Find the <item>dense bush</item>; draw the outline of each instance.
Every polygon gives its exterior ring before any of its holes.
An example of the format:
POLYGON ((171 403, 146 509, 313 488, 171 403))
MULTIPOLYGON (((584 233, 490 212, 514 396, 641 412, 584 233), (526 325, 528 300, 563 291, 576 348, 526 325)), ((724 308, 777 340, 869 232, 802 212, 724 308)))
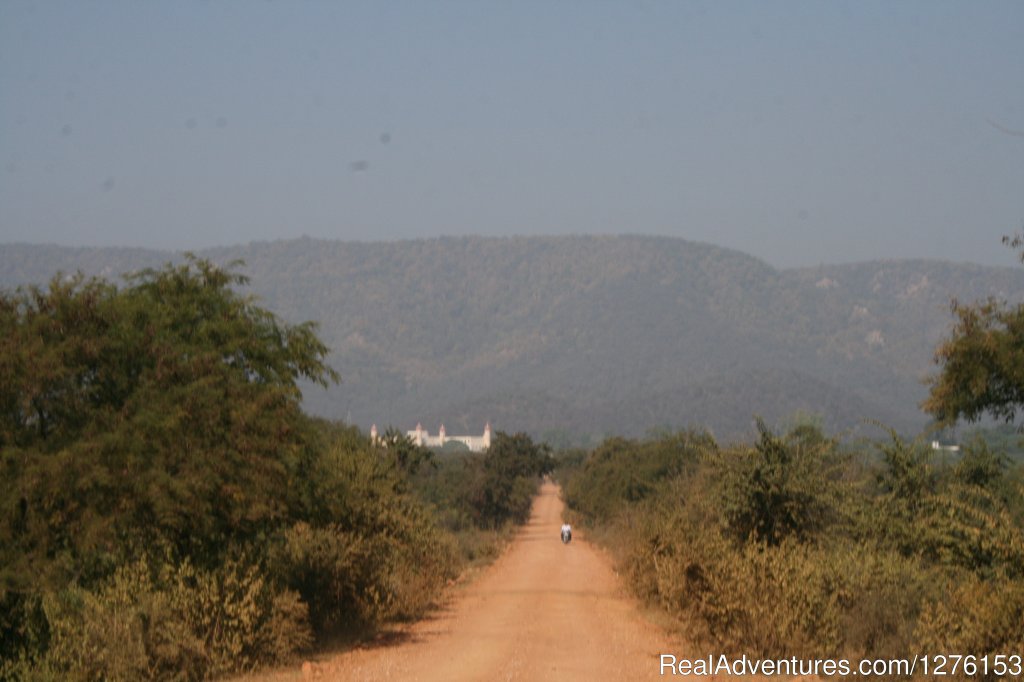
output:
POLYGON ((264 663, 273 662, 311 644, 312 636, 306 617, 306 606, 295 592, 275 590, 257 565, 231 561, 217 571, 204 571, 186 562, 176 566, 161 564, 154 577, 152 566, 145 560, 119 568, 110 580, 89 591, 75 586, 45 596, 43 602, 50 629, 50 646, 43 661, 42 670, 60 671, 69 677, 85 680, 201 679, 231 671, 250 670, 264 663))
POLYGON ((46 629, 46 648, 38 655, 5 660, 2 670, 7 676, 82 680, 203 679, 226 672, 246 670, 290 656, 294 651, 308 647, 312 641, 306 606, 295 592, 274 586, 259 566, 244 560, 231 560, 215 571, 206 571, 186 562, 177 565, 145 558, 118 568, 112 576, 88 589, 72 584, 58 591, 44 592, 36 597, 41 612, 35 616, 46 629))
MULTIPOLYGON (((1024 648, 1024 581, 1004 579, 987 580, 968 575, 946 584, 943 597, 930 600, 926 605, 917 629, 917 649, 923 651, 969 652, 977 657, 988 656, 992 661, 995 656, 1021 652, 1024 648)), ((952 679, 997 679, 996 675, 959 675, 952 679)))
POLYGON ((455 575, 457 565, 451 539, 442 532, 423 504, 407 491, 408 483, 403 472, 377 448, 370 448, 364 438, 354 437, 347 442, 337 441, 320 456, 310 475, 312 494, 311 514, 284 531, 282 541, 272 545, 271 565, 286 585, 298 590, 310 607, 311 620, 318 632, 355 626, 363 627, 396 617, 418 615, 441 586, 455 575))
POLYGON ((751 539, 773 545, 791 537, 806 539, 830 524, 838 493, 831 472, 835 465, 835 444, 823 437, 817 429, 806 427, 794 429, 785 439, 773 434, 762 421, 758 421, 759 440, 752 449, 740 448, 717 453, 712 463, 721 475, 719 489, 721 510, 730 533, 739 541, 751 539))
MULTIPOLYGON (((299 409, 298 378, 324 384, 336 378, 312 325, 287 326, 231 289, 245 279, 202 260, 187 264, 138 274, 122 290, 99 279, 55 278, 47 288, 0 294, 0 536, 0 658, 3 666, 38 664, 84 678, 136 677, 142 665, 155 676, 170 668, 160 662, 176 641, 184 655, 206 661, 185 670, 219 671, 229 665, 244 667, 257 660, 237 647, 237 641, 250 641, 272 657, 288 646, 263 646, 282 623, 261 612, 295 597, 285 585, 268 583, 257 560, 240 573, 233 559, 303 510, 290 492, 303 459, 314 456, 307 443, 307 421, 299 409), (230 586, 241 581, 257 601, 238 604, 245 615, 229 614, 191 644, 161 628, 187 633, 203 630, 189 614, 217 612, 195 601, 201 595, 233 609, 230 586), (142 571, 126 572, 147 556, 166 556, 165 565, 192 570, 195 594, 187 594, 154 565, 159 581, 129 589, 126 582, 141 580, 142 571), (112 650, 92 639, 118 637, 115 625, 153 620, 153 624, 112 650), (232 634, 231 618, 244 618, 250 631, 232 634)), ((300 646, 307 638, 298 630, 291 644, 300 646)), ((305 620, 298 605, 285 611, 305 620)))
POLYGON ((578 471, 561 471, 561 477, 565 484, 565 497, 570 508, 595 521, 608 521, 625 507, 648 497, 660 483, 694 470, 701 456, 716 451, 716 445, 709 435, 696 432, 685 432, 645 441, 635 441, 618 438, 608 439, 582 461, 578 471))
POLYGON ((802 424, 779 436, 760 424, 756 443, 719 448, 707 437, 681 434, 634 442, 611 439, 562 474, 570 508, 582 521, 605 529, 600 535, 614 545, 635 592, 674 615, 691 637, 722 650, 764 656, 905 656, 907 651, 1004 652, 1019 649, 1023 634, 1024 532, 1011 504, 1020 494, 1006 460, 980 443, 970 445, 956 462, 940 466, 921 442, 908 442, 895 435, 877 446, 877 457, 857 461, 812 425, 802 424))
POLYGON ((49 289, 0 296, 3 347, 0 388, 0 445, 3 449, 1 488, 6 505, 0 518, 0 582, 15 590, 26 577, 57 587, 72 578, 87 581, 105 576, 128 554, 159 541, 201 562, 217 560, 226 539, 264 534, 290 513, 289 481, 305 451, 297 380, 302 377, 325 384, 336 376, 322 361, 327 349, 317 340, 311 325, 287 326, 230 289, 245 279, 201 260, 188 265, 139 275, 122 291, 100 280, 54 280, 49 289))
POLYGON ((48 288, 0 293, 0 679, 201 679, 285 659, 324 636, 342 629, 366 632, 384 620, 418 615, 458 569, 455 544, 410 487, 409 478, 431 459, 421 448, 375 446, 356 429, 309 418, 300 411, 299 379, 325 384, 338 378, 322 360, 327 352, 311 324, 288 326, 234 290, 245 278, 200 259, 131 277, 123 289, 98 279, 55 278, 48 288))
POLYGON ((429 466, 423 467, 410 479, 411 492, 430 508, 437 523, 455 542, 457 559, 467 564, 478 564, 495 558, 511 536, 511 525, 494 526, 485 523, 474 504, 481 497, 476 491, 484 484, 483 467, 484 454, 465 451, 455 451, 434 457, 429 466))
POLYGON ((469 494, 469 502, 475 524, 483 528, 495 528, 509 522, 525 522, 529 516, 531 503, 541 476, 550 472, 555 464, 547 445, 535 444, 528 435, 521 433, 509 435, 499 431, 495 434, 491 444, 475 470, 469 494))

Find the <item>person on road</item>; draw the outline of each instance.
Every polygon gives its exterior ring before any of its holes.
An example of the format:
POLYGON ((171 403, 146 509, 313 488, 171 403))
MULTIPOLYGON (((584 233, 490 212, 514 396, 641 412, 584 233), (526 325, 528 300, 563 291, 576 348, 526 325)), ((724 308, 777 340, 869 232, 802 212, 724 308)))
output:
POLYGON ((571 525, 567 523, 563 523, 561 527, 561 538, 564 543, 568 543, 571 539, 571 525))

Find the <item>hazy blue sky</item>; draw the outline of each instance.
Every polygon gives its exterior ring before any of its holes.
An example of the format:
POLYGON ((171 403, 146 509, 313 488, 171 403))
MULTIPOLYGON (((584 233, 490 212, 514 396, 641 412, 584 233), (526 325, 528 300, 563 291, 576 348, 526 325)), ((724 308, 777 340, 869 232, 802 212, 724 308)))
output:
POLYGON ((637 233, 670 235, 735 247, 782 266, 917 255, 1006 265, 1016 261, 999 237, 1024 227, 1024 2, 607 2, 603 1, 327 2, 27 2, 0 0, 0 241, 187 248, 301 236, 367 240, 470 234, 637 233))

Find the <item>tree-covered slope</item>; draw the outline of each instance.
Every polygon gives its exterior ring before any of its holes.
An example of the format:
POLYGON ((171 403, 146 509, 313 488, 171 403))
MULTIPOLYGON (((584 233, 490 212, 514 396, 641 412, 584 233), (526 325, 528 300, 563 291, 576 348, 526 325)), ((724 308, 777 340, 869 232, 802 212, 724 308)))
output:
MULTIPOLYGON (((917 405, 926 394, 921 379, 933 371, 932 352, 951 324, 949 301, 954 296, 967 301, 994 294, 1014 300, 1024 297, 1024 271, 928 261, 877 262, 781 271, 740 252, 670 238, 590 236, 584 237, 452 238, 384 243, 353 243, 304 239, 204 250, 200 255, 219 262, 242 258, 262 302, 289 322, 319 319, 321 336, 333 350, 329 361, 342 373, 343 383, 328 393, 310 392, 306 404, 315 412, 347 419, 366 427, 374 422, 408 428, 420 421, 433 432, 442 420, 450 431, 479 431, 487 418, 504 430, 570 434, 645 433, 651 428, 708 425, 721 437, 749 434, 754 413, 776 421, 797 410, 820 414, 833 427, 854 427, 864 418, 878 419, 902 429, 916 429, 926 422, 917 405)), ((144 251, 0 245, 0 287, 46 280, 55 270, 117 273, 179 257, 175 254, 144 251)))

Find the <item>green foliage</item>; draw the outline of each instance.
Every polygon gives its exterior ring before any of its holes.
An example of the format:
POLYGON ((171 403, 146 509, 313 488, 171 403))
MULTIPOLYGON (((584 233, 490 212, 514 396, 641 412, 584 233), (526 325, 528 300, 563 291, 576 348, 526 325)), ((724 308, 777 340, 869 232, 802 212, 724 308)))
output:
POLYGON ((430 508, 439 526, 454 538, 457 557, 467 564, 477 564, 495 559, 510 536, 510 527, 480 527, 477 521, 482 521, 473 504, 476 487, 482 484, 483 454, 458 451, 454 454, 444 454, 431 461, 433 466, 421 468, 410 480, 411 492, 430 508))
POLYGON ((881 489, 890 498, 901 502, 912 511, 919 507, 926 495, 934 491, 936 480, 930 463, 931 452, 923 441, 919 440, 909 443, 890 430, 891 442, 880 444, 880 448, 885 466, 878 478, 881 489))
POLYGON ((961 567, 980 575, 990 576, 994 573, 1007 573, 1018 578, 1024 576, 1024 532, 1012 519, 1004 502, 983 487, 954 483, 928 499, 921 516, 912 527, 915 534, 915 541, 911 547, 930 560, 943 565, 961 567))
MULTIPOLYGON (((411 492, 411 477, 432 469, 430 453, 399 437, 382 448, 352 428, 306 417, 300 410, 299 380, 325 385, 337 379, 312 324, 287 325, 233 289, 246 283, 244 276, 192 258, 187 264, 134 275, 123 289, 98 280, 55 278, 49 287, 0 294, 0 614, 0 679, 201 679, 284 660, 335 630, 369 631, 383 620, 416 616, 458 570, 456 542, 442 530, 427 506, 411 492)), ((490 468, 518 477, 543 471, 544 449, 526 448, 517 440, 490 468)))
POLYGON ((459 532, 474 527, 474 511, 470 501, 471 492, 481 469, 483 455, 476 453, 464 453, 440 457, 433 460, 433 466, 421 468, 410 480, 412 492, 427 505, 432 508, 441 526, 452 532, 459 532))
POLYGON ((609 439, 596 448, 584 462, 581 469, 572 475, 565 487, 566 501, 572 509, 597 522, 606 522, 627 505, 639 502, 649 496, 662 481, 679 476, 695 468, 700 457, 717 450, 714 441, 708 434, 690 431, 646 441, 634 441, 618 438, 609 439))
POLYGON ((1004 453, 992 450, 982 438, 977 437, 964 446, 962 457, 956 465, 954 471, 955 478, 961 483, 988 489, 1001 487, 1005 479, 1005 475, 1009 465, 1009 460, 1004 453))
MULTIPOLYGON (((246 283, 245 277, 193 258, 187 264, 134 275, 123 290, 97 279, 55 277, 46 290, 34 287, 0 296, 0 601, 12 608, 0 623, 0 648, 4 661, 39 661, 66 670, 78 654, 54 658, 67 645, 62 628, 99 637, 113 629, 104 624, 130 611, 146 618, 168 615, 158 600, 126 607, 120 587, 128 578, 125 570, 146 555, 168 555, 175 564, 199 567, 196 579, 212 576, 203 589, 227 585, 235 574, 226 552, 263 539, 289 517, 303 513, 291 491, 303 459, 309 457, 306 421, 299 408, 299 379, 326 385, 338 377, 322 360, 327 352, 311 324, 288 326, 231 288, 246 283), (66 621, 55 595, 82 594, 76 620, 66 621)), ((108 675, 134 677, 127 662, 108 661, 97 666, 125 671, 108 675)), ((265 586, 263 602, 288 594, 276 586, 265 586)), ((203 640, 217 670, 216 636, 203 640)), ((237 579, 263 586, 261 575, 249 573, 237 579)), ((235 651, 225 654, 244 667, 248 657, 235 651)), ((226 608, 232 597, 221 593, 226 608)))
POLYGON ((421 613, 442 585, 454 576, 457 568, 453 543, 440 532, 433 517, 408 491, 404 473, 378 448, 363 440, 332 445, 318 460, 310 478, 313 482, 312 510, 308 517, 287 529, 273 551, 270 565, 283 582, 297 590, 310 606, 310 618, 317 632, 328 632, 335 629, 373 626, 388 618, 408 617, 421 613))
POLYGON ((130 552, 168 542, 181 555, 214 561, 227 539, 264 534, 289 512, 289 480, 302 453, 299 377, 326 384, 336 376, 322 361, 327 349, 315 338, 312 325, 287 326, 230 289, 245 279, 204 261, 142 273, 124 291, 97 280, 54 280, 47 292, 36 289, 0 297, 5 350, 0 385, 0 497, 6 501, 0 521, 0 587, 24 590, 26 577, 57 587, 73 578, 87 582, 108 575, 125 547, 130 552))
POLYGON ((543 444, 535 444, 528 435, 521 433, 510 435, 499 431, 494 434, 491 444, 473 475, 470 501, 476 525, 483 528, 496 528, 510 521, 522 523, 529 517, 530 505, 540 477, 550 472, 554 467, 554 461, 547 446, 543 444))
POLYGON ((274 589, 256 565, 242 561, 229 561, 220 571, 204 571, 187 562, 178 565, 142 560, 120 567, 111 577, 90 590, 73 585, 44 595, 41 602, 49 630, 49 645, 38 661, 8 661, 6 673, 14 677, 84 680, 127 680, 150 679, 199 680, 226 673, 248 671, 261 664, 281 661, 312 643, 304 605, 293 591, 274 589))
POLYGON ((789 536, 806 539, 829 523, 837 486, 828 474, 835 464, 833 454, 835 443, 823 437, 817 428, 810 426, 799 427, 784 438, 776 436, 758 419, 759 441, 752 450, 725 451, 715 459, 722 472, 721 493, 723 515, 729 531, 738 540, 752 539, 776 545, 789 536))
POLYGON ((883 467, 878 473, 878 507, 869 517, 870 528, 864 535, 907 554, 920 556, 935 564, 966 569, 981 575, 1008 570, 1018 574, 1024 558, 1024 538, 1020 524, 1013 518, 1011 500, 1016 497, 1005 478, 1007 463, 1005 456, 990 451, 985 443, 979 440, 965 446, 961 459, 949 469, 939 470, 931 460, 931 452, 921 440, 909 443, 891 432, 891 441, 880 446, 883 456, 883 467))
MULTIPOLYGON (((951 425, 961 418, 974 422, 986 413, 1012 423, 1018 409, 1024 407, 1024 304, 1013 306, 1004 301, 990 297, 984 301, 973 304, 963 304, 953 298, 951 309, 957 320, 952 333, 935 351, 935 362, 943 367, 939 375, 931 379, 930 395, 923 405, 924 409, 934 415, 939 424, 951 425)), ((1005 244, 1021 251, 1021 259, 1024 263, 1021 236, 1004 240, 1005 244)))
POLYGON ((1007 470, 1006 459, 979 443, 967 447, 962 458, 951 466, 934 463, 922 442, 908 442, 891 433, 891 439, 876 446, 881 456, 860 461, 848 456, 814 424, 800 423, 778 436, 761 424, 755 444, 717 449, 698 442, 689 452, 668 435, 641 442, 609 440, 590 454, 583 465, 568 468, 567 499, 573 513, 599 526, 597 535, 610 541, 636 594, 673 614, 694 641, 722 651, 772 657, 899 657, 909 650, 1003 652, 1020 647, 1024 530, 1013 510, 1018 470, 1007 470), (949 600, 950 583, 958 586, 949 600))
MULTIPOLYGON (((389 427, 376 443, 383 455, 393 461, 394 466, 406 475, 414 475, 424 465, 430 466, 434 465, 434 453, 428 448, 416 445, 412 438, 391 427, 389 427)), ((451 441, 465 449, 463 444, 451 441)))
MULTIPOLYGON (((1024 648, 1024 581, 1003 579, 989 580, 967 575, 949 581, 940 597, 928 601, 920 618, 916 632, 915 650, 927 651, 970 652, 978 657, 987 656, 992 660, 995 656, 1019 652, 1024 648)), ((951 679, 1000 679, 993 675, 979 675, 955 675, 951 679)))
POLYGON ((867 537, 880 538, 886 545, 895 547, 907 554, 919 553, 922 547, 917 525, 926 513, 926 504, 935 493, 938 482, 931 461, 931 451, 921 439, 909 443, 893 431, 889 431, 891 440, 878 446, 882 456, 882 467, 875 475, 878 491, 877 507, 872 509, 865 516, 868 526, 862 529, 867 537))
POLYGON ((639 594, 680 617, 692 638, 731 652, 776 656, 824 656, 852 650, 898 653, 909 642, 911 631, 906 625, 906 609, 920 599, 922 578, 919 565, 893 552, 870 551, 866 546, 801 542, 793 534, 772 545, 752 538, 738 544, 716 522, 718 499, 699 477, 667 487, 665 496, 651 504, 640 505, 640 514, 618 532, 628 537, 626 571, 639 594), (674 503, 685 493, 686 504, 674 503))
POLYGON ((942 366, 942 372, 932 380, 930 394, 923 407, 941 423, 951 424, 961 417, 973 422, 987 412, 997 418, 1012 422, 1017 412, 1024 404, 1024 306, 1009 307, 1003 302, 990 299, 979 304, 967 305, 954 301, 951 307, 957 319, 952 335, 936 350, 936 362, 942 366))

